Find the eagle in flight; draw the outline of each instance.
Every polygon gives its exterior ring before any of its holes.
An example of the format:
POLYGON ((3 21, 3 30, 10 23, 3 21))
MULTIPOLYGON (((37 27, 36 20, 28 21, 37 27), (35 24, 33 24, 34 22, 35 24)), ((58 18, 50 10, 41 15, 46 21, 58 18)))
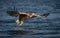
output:
POLYGON ((21 25, 25 22, 24 21, 28 19, 37 17, 42 18, 46 17, 50 14, 48 13, 40 15, 39 15, 35 13, 28 13, 15 11, 7 11, 8 15, 16 17, 18 17, 18 19, 16 21, 17 24, 21 25))

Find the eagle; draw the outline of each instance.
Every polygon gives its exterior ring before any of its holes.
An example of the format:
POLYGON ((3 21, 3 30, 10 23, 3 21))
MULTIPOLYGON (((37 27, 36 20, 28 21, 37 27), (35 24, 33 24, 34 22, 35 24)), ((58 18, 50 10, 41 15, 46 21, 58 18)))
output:
POLYGON ((9 16, 18 17, 18 20, 17 18, 16 22, 18 25, 22 25, 25 21, 26 20, 32 18, 39 17, 40 18, 44 18, 48 16, 50 14, 48 13, 40 15, 39 15, 35 13, 30 13, 24 12, 12 11, 7 11, 7 12, 9 16))

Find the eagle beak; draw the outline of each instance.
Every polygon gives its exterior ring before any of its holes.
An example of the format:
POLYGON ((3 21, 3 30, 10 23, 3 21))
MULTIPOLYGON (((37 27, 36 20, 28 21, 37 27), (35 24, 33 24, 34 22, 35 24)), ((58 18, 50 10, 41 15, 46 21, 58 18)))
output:
POLYGON ((23 23, 23 21, 16 20, 18 21, 15 22, 19 25, 22 25, 23 23))

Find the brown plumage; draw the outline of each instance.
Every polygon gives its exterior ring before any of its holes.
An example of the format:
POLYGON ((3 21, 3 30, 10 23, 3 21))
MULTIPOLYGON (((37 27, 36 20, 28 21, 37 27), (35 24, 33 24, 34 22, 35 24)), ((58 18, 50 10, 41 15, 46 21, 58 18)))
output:
POLYGON ((50 14, 48 13, 42 15, 38 15, 34 13, 27 13, 14 11, 8 11, 7 13, 11 16, 13 16, 18 17, 17 22, 16 20, 17 24, 22 25, 25 20, 32 18, 38 17, 42 18, 43 16, 43 18, 48 16, 50 14))

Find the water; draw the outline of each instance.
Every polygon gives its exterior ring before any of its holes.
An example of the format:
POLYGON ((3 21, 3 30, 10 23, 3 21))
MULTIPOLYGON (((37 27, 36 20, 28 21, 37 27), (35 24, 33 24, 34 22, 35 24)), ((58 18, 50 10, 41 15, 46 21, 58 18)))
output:
POLYGON ((60 38, 60 15, 59 17, 60 13, 60 0, 0 0, 0 38, 60 38), (32 12, 42 15, 40 14, 49 13, 51 14, 46 18, 42 19, 38 18, 34 18, 26 21, 25 22, 22 26, 17 25, 15 21, 15 17, 13 17, 9 16, 6 12, 9 7, 13 8, 15 6, 17 11, 26 12, 32 12))

